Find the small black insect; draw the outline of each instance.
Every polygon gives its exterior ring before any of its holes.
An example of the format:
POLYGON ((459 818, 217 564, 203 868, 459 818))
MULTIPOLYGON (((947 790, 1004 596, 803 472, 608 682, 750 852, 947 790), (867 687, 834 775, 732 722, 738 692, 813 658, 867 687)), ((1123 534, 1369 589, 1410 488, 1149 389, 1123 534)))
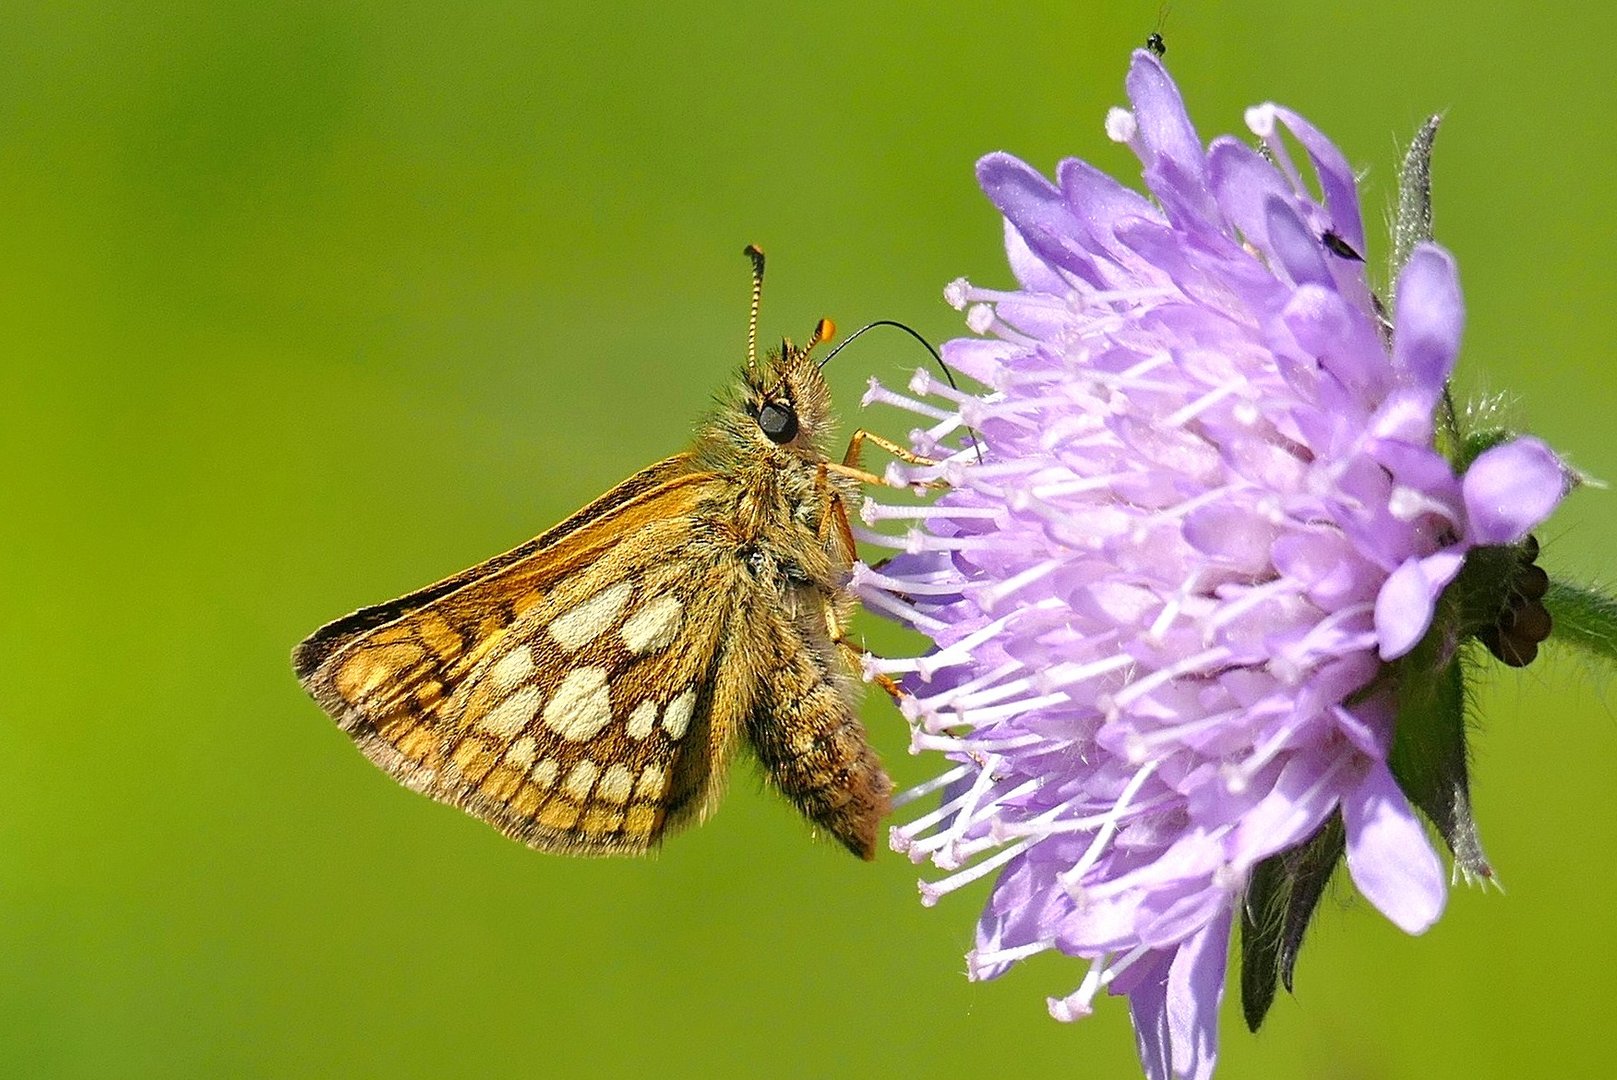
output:
POLYGON ((1161 33, 1154 31, 1147 36, 1145 43, 1145 48, 1154 55, 1160 58, 1164 57, 1167 50, 1167 45, 1161 33))
POLYGON ((1341 258, 1358 262, 1364 262, 1363 256, 1344 239, 1332 229, 1327 229, 1321 237, 1321 241, 1328 251, 1341 258))

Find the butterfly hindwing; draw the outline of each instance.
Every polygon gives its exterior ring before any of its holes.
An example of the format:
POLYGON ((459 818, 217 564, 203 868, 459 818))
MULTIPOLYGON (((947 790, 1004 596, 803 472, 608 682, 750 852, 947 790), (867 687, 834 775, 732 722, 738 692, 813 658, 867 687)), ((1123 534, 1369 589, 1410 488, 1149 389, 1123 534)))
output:
POLYGON ((498 643, 467 677, 440 714, 434 741, 436 773, 423 790, 489 821, 508 834, 541 849, 577 854, 644 852, 671 829, 704 814, 717 799, 742 718, 721 699, 717 674, 723 636, 738 584, 734 567, 692 548, 688 519, 645 523, 619 547, 564 584, 498 643))

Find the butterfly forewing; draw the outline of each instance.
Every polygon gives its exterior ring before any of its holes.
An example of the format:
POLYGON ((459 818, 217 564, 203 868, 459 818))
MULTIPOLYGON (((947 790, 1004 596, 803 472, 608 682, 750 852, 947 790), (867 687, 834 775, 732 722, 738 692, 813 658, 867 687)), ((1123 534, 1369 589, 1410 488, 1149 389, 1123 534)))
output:
POLYGON ((410 787, 465 809, 538 848, 585 854, 638 852, 712 804, 741 720, 713 709, 717 641, 734 593, 721 565, 691 542, 694 511, 713 490, 710 476, 684 473, 631 500, 602 501, 608 509, 589 521, 575 518, 521 549, 462 575, 452 588, 422 590, 425 602, 376 627, 345 633, 343 624, 366 619, 363 611, 316 633, 299 651, 314 661, 303 675, 305 683, 370 757, 410 787))

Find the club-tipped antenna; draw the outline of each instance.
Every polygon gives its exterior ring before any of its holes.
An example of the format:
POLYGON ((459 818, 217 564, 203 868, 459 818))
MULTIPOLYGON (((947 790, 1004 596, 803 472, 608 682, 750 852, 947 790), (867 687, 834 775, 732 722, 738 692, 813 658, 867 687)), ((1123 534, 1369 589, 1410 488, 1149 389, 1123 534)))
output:
POLYGON ((752 286, 747 345, 747 365, 749 370, 757 370, 757 331, 761 307, 761 300, 765 266, 764 252, 757 245, 749 244, 744 248, 744 253, 752 262, 752 286))
POLYGON ((829 342, 835 338, 836 332, 835 322, 828 318, 821 318, 817 323, 809 338, 803 347, 802 352, 806 355, 818 345, 829 342))
MULTIPOLYGON (((949 369, 934 346, 920 333, 908 325, 895 320, 878 320, 865 325, 851 334, 822 359, 817 366, 822 370, 835 356, 865 333, 878 327, 893 327, 906 333, 923 346, 932 357, 951 389, 958 391, 958 387, 949 369)), ((968 425, 966 429, 979 464, 983 463, 983 453, 975 430, 968 425)))

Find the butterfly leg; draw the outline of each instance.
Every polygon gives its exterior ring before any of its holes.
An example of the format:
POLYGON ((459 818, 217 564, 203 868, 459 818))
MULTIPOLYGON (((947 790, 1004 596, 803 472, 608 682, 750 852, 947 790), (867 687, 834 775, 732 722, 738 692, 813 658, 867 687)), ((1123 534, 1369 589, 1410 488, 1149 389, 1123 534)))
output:
POLYGON ((857 429, 852 435, 842 463, 848 466, 857 466, 861 457, 864 443, 869 442, 886 451, 901 460, 911 464, 927 466, 940 464, 940 462, 914 453, 894 442, 864 429, 857 429))
MULTIPOLYGON (((825 508, 820 517, 819 539, 822 544, 827 540, 830 531, 833 527, 846 550, 851 553, 856 551, 855 540, 845 503, 840 494, 829 488, 826 465, 822 464, 816 478, 816 490, 824 500, 825 508)), ((826 627, 829 638, 842 650, 851 667, 862 672, 863 659, 867 652, 851 641, 834 605, 828 603, 825 609, 826 627)), ((902 691, 896 682, 885 674, 877 673, 869 679, 897 702, 902 699, 902 691)))
MULTIPOLYGON (((842 636, 834 636, 833 641, 844 653, 850 665, 854 668, 862 671, 864 658, 870 654, 847 638, 844 631, 842 636)), ((880 673, 875 673, 869 677, 870 681, 890 696, 896 704, 901 704, 905 696, 904 692, 897 682, 887 675, 880 673)))
POLYGON ((860 467, 859 463, 865 442, 869 442, 910 464, 926 466, 941 464, 936 460, 919 455, 881 436, 859 429, 854 432, 841 463, 829 463, 822 467, 857 480, 861 483, 901 490, 942 490, 949 486, 938 479, 906 484, 892 483, 887 479, 860 467))

